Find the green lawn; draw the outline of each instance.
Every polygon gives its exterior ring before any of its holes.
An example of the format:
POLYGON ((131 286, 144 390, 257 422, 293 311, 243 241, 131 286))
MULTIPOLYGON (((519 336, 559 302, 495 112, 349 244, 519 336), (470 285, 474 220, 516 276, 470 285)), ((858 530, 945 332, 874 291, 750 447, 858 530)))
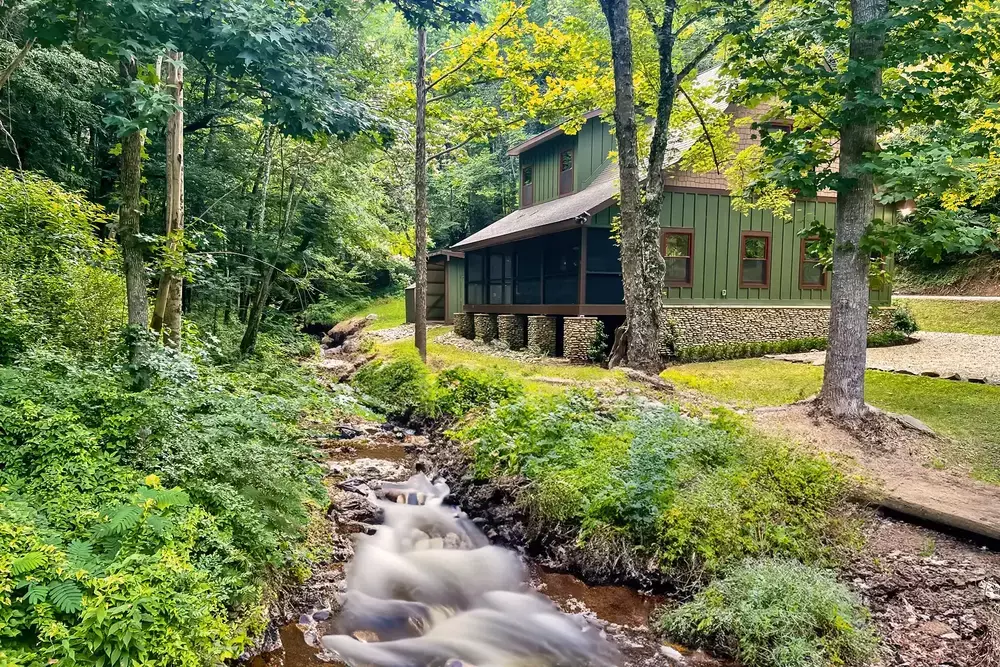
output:
POLYGON ((405 301, 403 295, 399 295, 376 300, 363 307, 355 309, 339 318, 338 321, 355 317, 363 317, 369 314, 376 314, 379 318, 367 328, 371 330, 377 330, 395 327, 405 323, 405 301))
POLYGON ((896 299, 897 303, 905 303, 913 312, 921 330, 927 331, 1000 335, 1000 302, 920 299, 916 300, 896 299))
MULTIPOLYGON (((941 453, 943 462, 971 464, 975 477, 1000 484, 1000 428, 1000 387, 870 371, 866 375, 867 398, 871 404, 893 412, 910 414, 954 441, 944 445, 941 453)), ((784 405, 817 393, 822 383, 822 367, 771 360, 749 359, 675 366, 662 373, 665 379, 695 389, 725 402, 746 408, 784 405)))

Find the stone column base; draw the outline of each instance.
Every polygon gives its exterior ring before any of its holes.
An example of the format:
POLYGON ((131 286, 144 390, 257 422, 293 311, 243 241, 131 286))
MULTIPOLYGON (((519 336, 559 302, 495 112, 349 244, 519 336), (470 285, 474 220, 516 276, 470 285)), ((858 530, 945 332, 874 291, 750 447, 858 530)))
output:
POLYGON ((563 351, 564 357, 575 362, 588 362, 598 333, 599 320, 595 317, 578 316, 580 317, 568 317, 564 318, 563 351))
POLYGON ((505 344, 508 349, 513 350, 520 350, 524 348, 526 343, 526 320, 523 315, 505 314, 497 316, 498 336, 500 341, 505 344))
POLYGON ((453 329, 456 334, 462 337, 470 340, 475 338, 475 331, 474 320, 472 314, 462 312, 453 314, 453 329))
POLYGON ((549 316, 528 316, 528 349, 531 353, 542 356, 553 356, 557 348, 556 332, 557 326, 555 317, 549 316))
POLYGON ((488 344, 497 338, 497 320, 495 315, 490 314, 476 313, 474 316, 474 325, 475 339, 488 344))

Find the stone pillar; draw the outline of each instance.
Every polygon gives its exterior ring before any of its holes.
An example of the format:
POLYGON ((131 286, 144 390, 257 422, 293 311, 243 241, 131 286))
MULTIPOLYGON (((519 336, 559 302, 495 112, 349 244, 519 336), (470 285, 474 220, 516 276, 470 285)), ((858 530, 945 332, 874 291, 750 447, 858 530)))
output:
POLYGON ((556 331, 556 319, 551 316, 528 316, 528 349, 531 353, 542 356, 553 356, 557 348, 556 331))
POLYGON ((474 316, 474 325, 475 339, 488 344, 497 338, 497 323, 496 316, 491 314, 477 313, 474 316))
POLYGON ((471 340, 475 338, 475 332, 473 314, 461 312, 453 314, 453 327, 455 334, 467 339, 471 340))
POLYGON ((509 350, 522 350, 525 346, 526 340, 526 318, 522 315, 504 314, 498 315, 497 322, 499 340, 506 345, 509 350))
POLYGON ((590 362, 590 354, 598 332, 599 320, 594 317, 578 316, 580 317, 566 317, 564 321, 563 356, 570 361, 579 362, 590 362))

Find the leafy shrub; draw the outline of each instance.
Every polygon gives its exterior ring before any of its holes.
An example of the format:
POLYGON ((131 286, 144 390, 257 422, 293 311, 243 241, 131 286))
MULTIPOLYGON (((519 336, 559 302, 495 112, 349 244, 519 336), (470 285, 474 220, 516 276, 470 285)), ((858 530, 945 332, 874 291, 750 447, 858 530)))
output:
POLYGON ((124 321, 125 284, 118 270, 120 263, 115 244, 100 241, 93 229, 107 223, 108 217, 101 207, 87 202, 82 195, 65 191, 55 183, 29 173, 19 175, 3 168, 0 172, 0 362, 9 362, 30 347, 44 342, 92 354, 117 334, 124 321))
POLYGON ((352 379, 352 384, 362 395, 363 400, 372 408, 391 418, 406 418, 414 414, 418 407, 427 405, 430 398, 431 386, 430 374, 425 365, 415 356, 405 356, 392 360, 376 360, 362 367, 352 379))
POLYGON ((523 385, 497 370, 477 370, 459 366, 440 372, 435 379, 432 402, 435 414, 453 417, 461 417, 477 407, 487 407, 504 401, 508 401, 523 395, 523 385))
POLYGON ((906 304, 896 306, 893 312, 893 330, 907 335, 917 332, 919 327, 914 314, 910 307, 906 304))
POLYGON ((848 483, 832 464, 754 435, 724 411, 711 420, 691 419, 672 406, 603 405, 593 394, 574 392, 549 398, 527 397, 495 407, 487 416, 458 430, 454 436, 472 444, 476 474, 481 478, 521 474, 531 483, 524 501, 528 509, 543 520, 578 523, 582 538, 618 529, 668 573, 685 574, 716 571, 749 555, 782 554, 808 560, 829 559, 833 549, 851 536, 837 513, 848 483))
POLYGON ((151 388, 135 392, 125 357, 113 356, 85 363, 66 355, 39 351, 26 355, 18 367, 0 369, 0 603, 6 659, 33 665, 70 657, 91 665, 100 658, 105 665, 152 664, 202 665, 220 663, 242 651, 248 633, 262 624, 264 591, 278 572, 301 562, 308 505, 321 499, 320 472, 311 449, 304 445, 299 424, 302 415, 341 410, 305 372, 280 360, 275 350, 283 346, 265 336, 259 357, 223 368, 160 349, 150 356, 151 388))
POLYGON ((708 647, 731 657, 747 667, 811 667, 821 665, 866 666, 874 656, 876 645, 874 633, 868 624, 868 615, 857 598, 831 574, 790 560, 763 559, 746 561, 696 595, 693 601, 663 615, 660 621, 661 628, 670 636, 689 645, 708 647))
POLYGON ((595 334, 588 351, 588 358, 591 362, 598 363, 604 363, 606 356, 606 351, 608 343, 608 336, 606 332, 605 326, 603 321, 597 320, 596 325, 595 334))

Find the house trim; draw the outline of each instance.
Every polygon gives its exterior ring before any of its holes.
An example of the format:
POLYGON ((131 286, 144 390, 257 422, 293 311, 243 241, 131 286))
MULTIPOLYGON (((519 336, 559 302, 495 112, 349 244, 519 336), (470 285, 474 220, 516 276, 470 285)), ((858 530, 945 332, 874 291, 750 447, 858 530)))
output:
POLYGON ((769 289, 771 276, 772 233, 767 231, 742 230, 740 234, 739 277, 739 288, 752 288, 769 289), (766 238, 764 264, 764 273, 765 281, 761 283, 745 282, 743 273, 746 256, 746 240, 749 238, 766 238))
POLYGON ((807 251, 807 247, 808 243, 819 240, 819 237, 802 238, 800 242, 799 273, 799 286, 800 290, 826 290, 828 285, 828 273, 824 270, 822 273, 821 283, 814 284, 805 282, 805 265, 808 258, 807 251))

